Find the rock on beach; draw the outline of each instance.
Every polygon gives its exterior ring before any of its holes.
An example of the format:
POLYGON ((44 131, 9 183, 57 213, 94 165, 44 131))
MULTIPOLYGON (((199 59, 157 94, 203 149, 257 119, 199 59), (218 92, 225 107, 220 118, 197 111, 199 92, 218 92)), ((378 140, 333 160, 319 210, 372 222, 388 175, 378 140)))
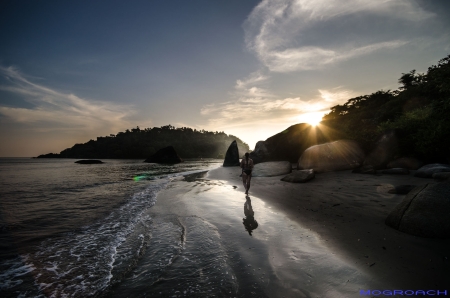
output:
POLYGON ((421 185, 412 190, 404 199, 388 216, 385 222, 388 226, 408 234, 429 238, 450 238, 450 207, 450 182, 441 182, 443 183, 421 185))
POLYGON ((313 169, 316 173, 343 170, 353 169, 359 167, 362 163, 365 156, 363 151, 356 142, 348 140, 340 140, 338 141, 312 146, 305 150, 298 162, 298 169, 313 169))
POLYGON ((433 174, 443 172, 450 172, 450 165, 446 164, 434 163, 436 164, 429 164, 425 165, 418 169, 414 176, 424 178, 432 178, 433 174))
POLYGON ((290 174, 282 178, 281 181, 296 183, 304 183, 314 178, 315 178, 314 170, 310 169, 306 169, 308 170, 300 170, 294 171, 290 174))
POLYGON ((255 165, 252 172, 252 176, 255 177, 268 177, 284 175, 290 173, 291 173, 292 169, 291 163, 288 161, 276 161, 272 162, 266 162, 260 163, 255 165))
POLYGON ((233 141, 228 148, 226 152, 225 158, 223 164, 224 167, 239 166, 240 162, 239 161, 239 152, 238 148, 237 143, 236 141, 233 141))

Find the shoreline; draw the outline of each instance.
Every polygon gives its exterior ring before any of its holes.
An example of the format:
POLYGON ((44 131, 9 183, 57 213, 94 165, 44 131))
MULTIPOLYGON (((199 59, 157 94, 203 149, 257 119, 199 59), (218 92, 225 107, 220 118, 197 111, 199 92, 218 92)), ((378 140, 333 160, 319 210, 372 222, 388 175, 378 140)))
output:
MULTIPOLYGON (((384 220, 392 209, 403 200, 404 195, 388 194, 390 187, 405 184, 435 183, 430 179, 417 178, 410 175, 372 175, 356 174, 346 171, 316 174, 316 178, 306 183, 297 184, 280 181, 283 176, 271 177, 253 177, 249 197, 259 226, 249 235, 243 224, 245 197, 238 167, 220 167, 207 172, 178 177, 172 180, 167 188, 158 193, 157 202, 151 209, 152 216, 156 218, 162 215, 176 216, 181 224, 188 219, 197 218, 200 226, 207 224, 217 235, 215 242, 219 242, 235 285, 236 293, 230 296, 243 297, 254 295, 261 297, 360 297, 360 290, 446 290, 448 286, 447 278, 450 274, 450 268, 447 257, 450 250, 450 239, 428 239, 404 234, 385 225, 384 220)), ((184 244, 187 251, 197 244, 189 242, 191 231, 187 227, 184 244)))
MULTIPOLYGON (((357 174, 350 171, 340 171, 317 174, 314 179, 305 183, 288 183, 279 180, 284 176, 270 177, 252 177, 250 195, 255 195, 285 214, 300 225, 317 233, 330 249, 361 271, 369 275, 375 284, 379 284, 382 289, 448 289, 450 285, 448 278, 450 274, 450 239, 440 239, 424 238, 403 233, 387 226, 384 221, 393 208, 402 201, 405 195, 391 194, 387 192, 392 186, 411 184, 418 185, 435 182, 431 179, 419 178, 410 175, 379 175, 357 174)), ((212 179, 224 179, 227 183, 239 186, 237 190, 243 191, 242 180, 230 169, 224 175, 210 170, 208 177, 212 179)))

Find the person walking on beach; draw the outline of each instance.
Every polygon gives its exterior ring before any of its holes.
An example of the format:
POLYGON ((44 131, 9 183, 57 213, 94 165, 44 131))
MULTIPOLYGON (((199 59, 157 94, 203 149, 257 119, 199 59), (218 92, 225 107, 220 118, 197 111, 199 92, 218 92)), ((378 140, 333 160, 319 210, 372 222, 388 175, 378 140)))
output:
POLYGON ((240 166, 242 169, 242 176, 244 187, 246 191, 245 194, 248 194, 248 192, 250 188, 250 183, 252 174, 252 170, 254 166, 253 161, 250 157, 249 159, 249 152, 245 153, 245 157, 241 160, 240 166))

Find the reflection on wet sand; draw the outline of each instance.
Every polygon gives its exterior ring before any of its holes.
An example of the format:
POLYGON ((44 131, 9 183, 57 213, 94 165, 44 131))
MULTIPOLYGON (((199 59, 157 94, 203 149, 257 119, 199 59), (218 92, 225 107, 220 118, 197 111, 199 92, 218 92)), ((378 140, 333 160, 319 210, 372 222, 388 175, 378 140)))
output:
POLYGON ((254 212, 252 208, 251 201, 249 196, 246 196, 246 201, 244 205, 244 213, 246 217, 247 218, 243 218, 243 223, 245 227, 246 231, 248 231, 249 235, 252 236, 252 231, 258 227, 258 223, 257 222, 254 218, 254 212))

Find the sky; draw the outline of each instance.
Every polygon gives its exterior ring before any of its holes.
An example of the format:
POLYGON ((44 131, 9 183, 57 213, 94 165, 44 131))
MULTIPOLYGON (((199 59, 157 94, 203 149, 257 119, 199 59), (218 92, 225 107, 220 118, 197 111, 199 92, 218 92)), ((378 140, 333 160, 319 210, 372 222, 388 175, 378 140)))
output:
POLYGON ((233 0, 75 1, 4 1, 0 1, 0 157, 29 157, 52 152, 57 153, 74 145, 136 127, 142 128, 169 125, 223 132, 237 136, 253 148, 257 141, 264 140, 294 124, 318 119, 333 106, 344 103, 350 98, 383 90, 397 90, 399 77, 415 68, 420 73, 450 54, 450 1, 444 0, 233 0))

